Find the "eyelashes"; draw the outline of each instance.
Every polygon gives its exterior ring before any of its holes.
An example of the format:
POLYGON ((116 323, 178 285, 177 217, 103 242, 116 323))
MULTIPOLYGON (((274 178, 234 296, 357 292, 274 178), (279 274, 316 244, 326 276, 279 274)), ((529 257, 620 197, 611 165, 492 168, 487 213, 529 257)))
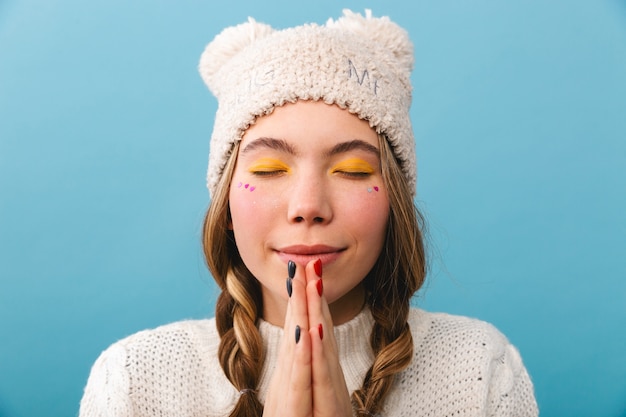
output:
MULTIPOLYGON (((376 172, 375 168, 371 164, 364 160, 359 158, 348 158, 333 166, 329 171, 330 174, 334 174, 349 178, 355 179, 368 178, 376 172)), ((253 175, 259 177, 273 177, 280 176, 291 173, 291 168, 285 163, 277 159, 271 158, 263 158, 256 161, 248 167, 248 172, 253 175)))
POLYGON ((254 163, 248 168, 248 172, 255 176, 264 177, 268 177, 277 176, 290 173, 291 171, 288 165, 279 160, 270 158, 262 158, 254 163))
POLYGON ((367 178, 374 174, 375 170, 369 163, 364 160, 357 158, 351 158, 343 161, 331 168, 330 172, 334 174, 339 174, 347 177, 354 178, 367 178))

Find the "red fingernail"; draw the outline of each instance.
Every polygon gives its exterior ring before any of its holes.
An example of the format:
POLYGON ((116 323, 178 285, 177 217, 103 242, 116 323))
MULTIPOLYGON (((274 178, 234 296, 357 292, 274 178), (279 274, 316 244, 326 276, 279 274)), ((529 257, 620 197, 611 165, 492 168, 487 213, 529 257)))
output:
POLYGON ((320 340, 323 340, 323 328, 322 324, 319 324, 318 326, 318 330, 320 338, 320 340))
POLYGON ((317 259, 314 264, 314 269, 317 276, 321 278, 322 276, 322 263, 321 259, 317 259))
POLYGON ((323 283, 321 278, 317 281, 316 285, 319 296, 321 297, 323 293, 323 283))

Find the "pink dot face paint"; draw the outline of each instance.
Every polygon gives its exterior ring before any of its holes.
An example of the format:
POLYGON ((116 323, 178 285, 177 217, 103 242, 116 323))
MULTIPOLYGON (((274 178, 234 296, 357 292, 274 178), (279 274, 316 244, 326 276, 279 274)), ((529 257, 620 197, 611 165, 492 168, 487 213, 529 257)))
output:
POLYGON ((246 184, 242 183, 244 182, 240 182, 238 183, 237 184, 237 188, 242 188, 242 186, 245 190, 252 191, 256 190, 256 188, 254 185, 246 184))
POLYGON ((238 188, 242 188, 251 192, 255 190, 256 188, 255 186, 251 185, 248 183, 244 184, 243 182, 239 182, 237 185, 238 188))
MULTIPOLYGON (((276 158, 263 157, 256 160, 246 169, 249 173, 256 177, 263 178, 269 178, 291 173, 291 169, 287 164, 276 158)), ((256 190, 256 186, 249 183, 245 183, 239 182, 238 187, 242 187, 246 190, 252 192, 256 190)))
POLYGON ((373 191, 377 192, 379 191, 379 187, 378 186, 374 186, 372 187, 368 187, 367 189, 368 193, 372 193, 373 191))

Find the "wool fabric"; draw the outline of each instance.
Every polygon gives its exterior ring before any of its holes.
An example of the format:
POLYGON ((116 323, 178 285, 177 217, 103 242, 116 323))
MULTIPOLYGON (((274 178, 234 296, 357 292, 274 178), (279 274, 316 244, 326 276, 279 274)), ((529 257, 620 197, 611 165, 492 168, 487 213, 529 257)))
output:
POLYGON ((244 132, 258 117, 271 113, 275 107, 301 100, 321 100, 348 110, 366 121, 388 140, 414 194, 417 176, 415 146, 409 113, 412 96, 410 77, 413 66, 413 47, 406 31, 386 17, 374 18, 369 10, 363 16, 345 9, 343 17, 336 20, 331 19, 324 25, 310 24, 279 30, 250 18, 246 23, 224 29, 205 49, 200 60, 199 71, 206 84, 219 102, 211 138, 207 182, 210 193, 214 193, 234 144, 241 139, 244 132))
MULTIPOLYGON (((397 375, 390 392, 383 405, 381 416, 408 417, 485 417, 533 417, 539 415, 532 383, 516 348, 492 325, 475 319, 439 313, 429 313, 419 309, 411 309, 408 321, 414 343, 414 353, 410 365, 397 375)), ((80 417, 149 417, 166 416, 189 417, 227 417, 240 395, 251 395, 238 392, 224 375, 217 356, 219 341, 214 319, 175 323, 137 333, 114 344, 101 354, 93 366, 81 403, 80 417)), ((334 328, 341 366, 350 392, 360 388, 365 374, 375 358, 366 336, 371 332, 374 322, 367 307, 352 320, 334 328)), ((264 401, 272 374, 277 365, 282 329, 261 320, 258 325, 263 341, 266 357, 258 390, 259 400, 264 401)))

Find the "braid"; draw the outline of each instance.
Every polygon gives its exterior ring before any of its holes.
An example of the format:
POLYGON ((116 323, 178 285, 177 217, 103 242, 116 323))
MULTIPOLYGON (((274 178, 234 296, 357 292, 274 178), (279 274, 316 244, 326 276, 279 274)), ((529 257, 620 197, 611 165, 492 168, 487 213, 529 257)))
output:
POLYGON ((413 341, 408 322, 411 297, 421 286, 426 275, 425 254, 422 232, 424 220, 412 201, 405 178, 396 162, 386 140, 381 137, 380 144, 384 181, 388 185, 390 205, 390 216, 384 248, 375 265, 364 281, 368 296, 366 300, 375 322, 370 338, 370 344, 375 355, 374 363, 366 374, 361 388, 352 394, 352 402, 358 416, 371 416, 381 412, 385 398, 392 386, 395 375, 404 369, 410 364, 413 354, 413 341))
POLYGON ((203 233, 203 246, 208 268, 222 291, 219 296, 216 305, 216 325, 220 338, 218 353, 220 364, 227 378, 241 394, 229 417, 257 417, 262 415, 263 407, 256 394, 264 359, 264 350, 261 336, 256 326, 262 306, 261 293, 258 282, 246 268, 238 252, 232 233, 227 227, 229 218, 228 207, 229 180, 232 176, 239 144, 234 147, 231 157, 224 168, 224 172, 205 218, 203 233))
POLYGON ((256 417, 262 415, 263 407, 256 395, 252 395, 258 384, 264 357, 262 340, 256 325, 258 314, 254 299, 248 295, 256 293, 248 289, 246 283, 257 283, 251 280, 242 281, 237 278, 235 272, 229 272, 226 278, 226 290, 220 294, 216 309, 216 321, 220 338, 218 356, 225 375, 239 392, 254 391, 245 395, 241 395, 230 415, 232 417, 256 417))

